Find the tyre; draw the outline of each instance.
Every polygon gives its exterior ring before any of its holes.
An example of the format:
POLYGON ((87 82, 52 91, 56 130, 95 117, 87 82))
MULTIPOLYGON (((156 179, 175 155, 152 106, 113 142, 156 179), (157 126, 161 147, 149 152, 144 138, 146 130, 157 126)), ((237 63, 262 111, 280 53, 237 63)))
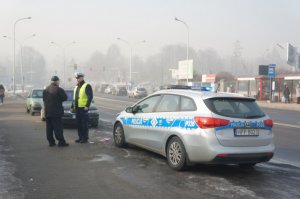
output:
POLYGON ((122 123, 117 123, 114 128, 113 134, 114 140, 115 145, 119 147, 125 147, 126 144, 125 139, 124 130, 122 125, 120 124, 122 123))
POLYGON ((29 111, 28 107, 26 107, 26 111, 29 115, 30 109, 29 111))
POLYGON ((186 167, 186 151, 183 143, 180 139, 180 138, 176 136, 172 138, 171 139, 168 143, 167 148, 166 154, 167 152, 167 158, 168 164, 171 168, 175 170, 180 171, 184 170, 186 167))

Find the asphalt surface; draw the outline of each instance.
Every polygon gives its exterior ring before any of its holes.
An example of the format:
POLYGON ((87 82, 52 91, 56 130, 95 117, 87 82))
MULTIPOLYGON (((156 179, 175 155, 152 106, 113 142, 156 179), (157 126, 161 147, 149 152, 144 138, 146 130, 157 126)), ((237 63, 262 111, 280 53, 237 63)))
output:
POLYGON ((41 198, 45 199, 50 198, 134 198, 234 198, 300 198, 300 169, 297 165, 299 161, 299 149, 300 131, 296 128, 298 113, 280 112, 281 116, 277 116, 276 110, 266 110, 276 122, 274 129, 276 150, 275 158, 271 162, 259 164, 253 169, 243 169, 237 166, 196 165, 191 167, 186 172, 177 172, 170 169, 166 163, 165 158, 133 146, 124 149, 120 149, 114 146, 111 132, 112 124, 115 114, 137 101, 129 98, 101 95, 96 95, 95 102, 101 112, 101 124, 99 128, 90 130, 90 144, 75 144, 74 141, 77 137, 76 129, 71 128, 65 129, 66 140, 72 145, 68 148, 48 147, 45 135, 45 124, 36 116, 26 115, 24 100, 11 101, 0 107, 0 198, 41 198), (289 121, 288 117, 292 117, 289 121))

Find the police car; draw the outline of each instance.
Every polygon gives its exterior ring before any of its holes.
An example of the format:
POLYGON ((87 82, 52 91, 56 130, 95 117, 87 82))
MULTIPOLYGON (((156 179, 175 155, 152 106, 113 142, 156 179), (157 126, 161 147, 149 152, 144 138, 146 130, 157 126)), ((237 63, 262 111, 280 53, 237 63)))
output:
POLYGON ((165 156, 170 167, 176 170, 182 170, 188 165, 196 163, 221 164, 237 164, 244 167, 252 167, 257 163, 269 161, 273 157, 274 149, 272 128, 273 122, 258 106, 253 98, 245 97, 241 95, 228 93, 220 93, 187 89, 171 89, 169 90, 161 90, 143 99, 132 106, 127 108, 117 116, 113 131, 114 141, 118 147, 125 147, 127 143, 132 144, 165 156))

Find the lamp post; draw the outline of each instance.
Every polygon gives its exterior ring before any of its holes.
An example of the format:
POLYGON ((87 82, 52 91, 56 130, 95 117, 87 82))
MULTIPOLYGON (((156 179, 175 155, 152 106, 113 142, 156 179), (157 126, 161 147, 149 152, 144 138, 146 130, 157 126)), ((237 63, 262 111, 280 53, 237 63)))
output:
POLYGON ((175 16, 175 21, 176 21, 180 22, 184 24, 187 30, 187 56, 186 60, 187 68, 187 77, 186 82, 187 80, 187 84, 188 86, 189 74, 189 66, 188 62, 189 58, 189 27, 187 23, 181 20, 176 17, 175 16))
POLYGON ((13 29, 14 33, 14 38, 13 36, 14 44, 14 55, 13 70, 13 94, 15 94, 15 61, 16 63, 15 58, 15 50, 16 34, 16 27, 17 23, 23 20, 31 19, 31 17, 26 17, 24 18, 19 18, 19 19, 15 21, 14 26, 14 31, 13 29))
POLYGON ((129 81, 131 84, 132 80, 132 53, 135 46, 139 44, 144 43, 147 41, 145 40, 139 41, 135 43, 133 43, 133 44, 121 38, 117 38, 117 40, 119 40, 125 43, 129 46, 130 50, 130 65, 129 63, 130 68, 129 71, 130 69, 129 74, 129 81))
POLYGON ((66 71, 66 58, 65 53, 66 55, 66 49, 67 47, 76 43, 75 41, 69 43, 63 46, 55 42, 51 41, 51 45, 52 44, 62 49, 63 55, 63 78, 64 86, 66 86, 66 75, 65 77, 66 73, 65 75, 66 71))
MULTIPOLYGON (((23 45, 25 41, 31 38, 36 36, 36 34, 33 34, 29 36, 22 41, 24 42, 21 42, 16 39, 15 40, 19 45, 20 46, 21 60, 20 62, 21 66, 21 73, 22 89, 23 93, 24 91, 24 77, 23 62, 23 45)), ((14 39, 10 37, 5 35, 6 36, 2 36, 7 39, 14 40, 14 39)))

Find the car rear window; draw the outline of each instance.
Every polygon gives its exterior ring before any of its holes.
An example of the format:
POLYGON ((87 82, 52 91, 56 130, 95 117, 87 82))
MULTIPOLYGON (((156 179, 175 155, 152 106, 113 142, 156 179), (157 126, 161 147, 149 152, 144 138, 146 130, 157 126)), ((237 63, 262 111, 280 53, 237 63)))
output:
POLYGON ((265 114, 259 107, 256 103, 254 99, 238 98, 210 98, 203 101, 206 105, 212 112, 222 116, 237 118, 249 118, 247 119, 254 118, 258 118, 263 117, 266 115, 265 114))

